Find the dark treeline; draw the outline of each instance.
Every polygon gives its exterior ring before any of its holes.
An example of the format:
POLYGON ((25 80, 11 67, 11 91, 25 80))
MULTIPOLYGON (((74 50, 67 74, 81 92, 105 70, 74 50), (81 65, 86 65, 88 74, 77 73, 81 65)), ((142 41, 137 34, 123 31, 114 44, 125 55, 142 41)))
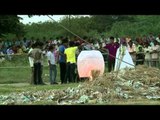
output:
POLYGON ((43 38, 44 35, 47 39, 51 38, 55 39, 56 37, 65 36, 73 36, 72 34, 63 28, 58 24, 60 24, 64 26, 73 32, 81 37, 86 36, 96 38, 101 38, 102 36, 107 37, 111 36, 120 37, 124 37, 128 36, 136 38, 137 37, 141 37, 145 35, 147 35, 151 33, 156 36, 160 35, 159 29, 160 31, 160 16, 158 15, 95 15, 89 16, 67 15, 58 22, 58 23, 51 20, 51 21, 28 24, 25 25, 19 22, 19 18, 15 16, 3 15, 5 16, 0 16, 0 33, 1 37, 5 37, 7 39, 11 39, 14 37, 24 37, 29 38, 33 37, 38 38, 43 38))

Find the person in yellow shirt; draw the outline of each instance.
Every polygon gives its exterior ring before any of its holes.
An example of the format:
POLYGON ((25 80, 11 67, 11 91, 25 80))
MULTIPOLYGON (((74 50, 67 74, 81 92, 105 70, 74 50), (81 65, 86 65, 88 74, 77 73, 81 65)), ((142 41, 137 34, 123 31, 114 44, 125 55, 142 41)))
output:
POLYGON ((66 70, 65 81, 64 79, 65 83, 67 83, 68 80, 69 84, 71 82, 75 82, 75 75, 76 61, 76 50, 78 49, 77 45, 76 47, 74 41, 70 41, 69 43, 69 47, 66 49, 65 49, 64 53, 66 57, 67 67, 66 65, 66 70))

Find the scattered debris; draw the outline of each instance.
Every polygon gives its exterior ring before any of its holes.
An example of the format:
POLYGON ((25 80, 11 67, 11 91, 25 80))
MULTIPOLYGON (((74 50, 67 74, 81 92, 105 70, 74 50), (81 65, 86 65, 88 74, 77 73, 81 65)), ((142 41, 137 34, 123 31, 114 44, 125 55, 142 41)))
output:
POLYGON ((70 87, 64 90, 47 90, 34 92, 30 91, 19 93, 14 93, 7 95, 0 95, 0 104, 9 104, 13 105, 18 104, 32 104, 38 101, 49 101, 59 105, 63 105, 84 104, 99 104, 110 103, 115 99, 125 100, 134 99, 143 99, 156 100, 160 100, 160 70, 156 68, 149 68, 145 66, 137 66, 136 69, 128 69, 120 71, 117 77, 118 78, 112 79, 116 73, 115 72, 109 73, 107 73, 102 76, 96 77, 91 81, 87 81, 74 88, 70 88, 70 87))

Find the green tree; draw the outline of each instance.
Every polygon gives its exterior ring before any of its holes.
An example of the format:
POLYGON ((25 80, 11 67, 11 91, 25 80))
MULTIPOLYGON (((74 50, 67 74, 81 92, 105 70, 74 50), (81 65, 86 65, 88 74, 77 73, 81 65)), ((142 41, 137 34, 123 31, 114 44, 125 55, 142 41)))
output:
POLYGON ((114 23, 121 21, 127 21, 131 22, 135 21, 135 20, 134 16, 124 15, 93 15, 92 17, 93 25, 93 29, 99 30, 97 31, 101 33, 105 31, 110 31, 114 23))
POLYGON ((18 36, 20 34, 24 34, 25 32, 23 28, 23 26, 19 21, 19 19, 22 19, 16 15, 1 15, 0 18, 0 36, 3 36, 5 34, 12 33, 17 35, 18 36))

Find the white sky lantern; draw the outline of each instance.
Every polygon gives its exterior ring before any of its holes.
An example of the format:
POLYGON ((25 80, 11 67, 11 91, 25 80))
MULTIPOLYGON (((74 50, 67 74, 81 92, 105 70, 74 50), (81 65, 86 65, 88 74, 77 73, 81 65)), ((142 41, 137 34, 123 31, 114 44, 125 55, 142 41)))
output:
POLYGON ((101 72, 100 73, 99 75, 103 75, 104 71, 105 64, 104 63, 104 59, 100 51, 96 50, 91 50, 87 51, 82 51, 79 55, 77 60, 77 64, 78 72, 80 78, 92 78, 92 73, 91 75, 92 70, 96 70, 101 72))

